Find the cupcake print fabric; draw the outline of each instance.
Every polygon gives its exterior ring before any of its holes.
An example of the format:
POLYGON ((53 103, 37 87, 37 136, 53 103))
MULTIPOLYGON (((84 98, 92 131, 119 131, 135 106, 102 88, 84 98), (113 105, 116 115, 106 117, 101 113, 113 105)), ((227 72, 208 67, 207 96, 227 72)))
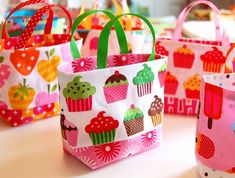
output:
MULTIPOLYGON (((218 46, 220 44, 216 42, 185 39, 180 39, 180 41, 172 41, 168 39, 163 38, 158 40, 156 44, 156 49, 157 53, 167 55, 169 58, 167 69, 165 74, 166 75, 165 86, 165 106, 164 112, 171 114, 197 115, 199 107, 200 86, 201 82, 199 76, 203 74, 218 73, 224 72, 226 59, 225 55, 229 47, 218 46)), ((164 75, 160 70, 158 76, 164 75)))
MULTIPOLYGON (((91 69, 84 71, 79 71, 74 66, 74 62, 65 63, 59 66, 58 70, 59 72, 60 102, 62 111, 61 116, 61 131, 64 149, 71 154, 75 156, 80 160, 92 168, 97 168, 136 153, 147 150, 161 144, 161 132, 163 116, 164 84, 166 73, 167 60, 163 57, 147 63, 148 55, 136 55, 130 54, 130 56, 124 54, 125 57, 131 57, 134 63, 116 67, 114 63, 108 63, 109 68, 101 70, 91 69), (93 160, 94 164, 89 165, 93 160)), ((90 61, 95 61, 95 57, 89 57, 90 61)), ((108 59, 113 59, 118 56, 112 56, 108 59)), ((124 57, 120 55, 119 58, 124 57)))

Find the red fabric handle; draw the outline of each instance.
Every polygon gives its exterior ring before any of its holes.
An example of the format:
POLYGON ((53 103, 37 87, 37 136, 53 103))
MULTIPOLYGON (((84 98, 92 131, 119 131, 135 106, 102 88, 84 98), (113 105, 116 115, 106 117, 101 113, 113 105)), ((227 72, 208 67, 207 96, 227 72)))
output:
POLYGON ((13 9, 6 18, 6 19, 3 25, 2 32, 2 39, 7 40, 8 36, 7 38, 6 28, 6 25, 7 21, 11 15, 15 13, 17 11, 23 8, 23 7, 35 4, 41 3, 45 3, 47 1, 45 0, 29 0, 27 1, 26 1, 20 4, 13 9))
POLYGON ((15 50, 16 49, 24 48, 29 40, 37 25, 42 18, 42 17, 49 9, 51 12, 53 7, 58 7, 62 9, 65 13, 67 16, 69 20, 69 29, 68 33, 70 33, 72 24, 72 18, 69 12, 63 6, 54 4, 50 4, 50 5, 45 6, 38 10, 32 17, 28 23, 25 29, 22 34, 19 38, 15 46, 15 50))

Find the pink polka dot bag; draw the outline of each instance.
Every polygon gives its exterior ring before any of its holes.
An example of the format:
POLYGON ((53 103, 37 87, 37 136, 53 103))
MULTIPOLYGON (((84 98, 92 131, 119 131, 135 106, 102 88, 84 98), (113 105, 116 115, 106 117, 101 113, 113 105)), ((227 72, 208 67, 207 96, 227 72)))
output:
MULTIPOLYGON (((102 31, 98 43, 98 51, 97 56, 92 56, 81 58, 73 40, 71 42, 71 47, 73 56, 76 60, 62 64, 58 67, 60 91, 61 121, 61 129, 63 149, 70 154, 92 169, 96 169, 128 157, 161 145, 162 139, 162 131, 164 96, 164 76, 159 77, 158 70, 167 65, 167 57, 163 56, 155 55, 155 49, 149 54, 129 54, 127 42, 124 31, 120 23, 116 22, 122 15, 116 17, 109 12, 97 10, 93 10, 85 13, 78 17, 74 22, 72 32, 73 33, 82 20, 88 16, 95 13, 103 13, 113 19, 106 24, 102 31), (114 24, 121 50, 120 55, 108 55, 108 44, 109 32, 114 24)), ((154 30, 151 24, 146 18, 136 14, 131 14, 143 19, 149 25, 155 42, 155 35, 154 30)))
MULTIPOLYGON (((12 10, 3 25, 2 34, 2 38, 0 41, 0 118, 2 119, 12 126, 17 126, 28 123, 35 120, 51 117, 60 113, 59 102, 58 104, 59 96, 57 74, 57 67, 60 63, 72 60, 72 57, 69 48, 69 43, 71 36, 68 34, 51 34, 51 31, 54 17, 53 8, 55 7, 59 8, 67 14, 70 24, 68 29, 71 29, 72 22, 71 17, 67 10, 61 6, 53 4, 44 3, 44 0, 30 0, 20 4, 12 10), (23 8, 32 5, 40 8, 30 19, 26 27, 21 35, 16 37, 8 37, 6 30, 6 24, 11 15, 23 8), (45 28, 44 34, 38 35, 32 35, 33 32, 40 20, 45 20, 45 16, 47 21, 45 28)), ((81 40, 77 40, 78 47, 81 47, 81 40)))

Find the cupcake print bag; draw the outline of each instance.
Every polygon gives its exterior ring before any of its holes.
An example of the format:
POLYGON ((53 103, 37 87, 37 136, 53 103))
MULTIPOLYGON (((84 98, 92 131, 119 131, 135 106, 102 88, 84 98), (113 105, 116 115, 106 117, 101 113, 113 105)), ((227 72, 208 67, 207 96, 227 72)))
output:
MULTIPOLYGON (((50 117, 54 115, 58 115, 60 111, 58 100, 59 96, 57 74, 57 66, 63 61, 71 61, 72 57, 69 48, 70 34, 50 34, 51 27, 53 20, 53 13, 51 17, 52 8, 56 7, 58 5, 52 4, 40 4, 41 8, 32 16, 28 24, 22 34, 18 37, 7 37, 5 26, 9 17, 18 10, 30 5, 35 4, 39 5, 40 0, 30 0, 32 1, 27 1, 19 5, 10 13, 3 26, 2 37, 0 41, 0 111, 0 118, 7 122, 12 126, 17 126, 28 123, 31 121, 50 117), (45 34, 39 35, 32 35, 33 31, 43 15, 50 10, 47 20, 48 22, 45 26, 45 34)), ((66 13, 70 21, 69 30, 72 24, 70 15, 62 6, 58 6, 60 8, 66 13)), ((77 43, 81 44, 79 39, 77 43)))
MULTIPOLYGON (((147 150, 160 145, 162 140, 162 129, 164 94, 164 75, 161 81, 158 77, 160 67, 166 66, 167 61, 167 57, 155 55, 155 50, 150 54, 128 54, 128 47, 124 33, 120 23, 115 23, 122 15, 117 17, 113 16, 111 21, 105 26, 100 36, 97 57, 91 56, 84 58, 79 58, 76 60, 62 64, 58 67, 60 91, 61 119, 61 131, 64 150, 72 155, 91 168, 95 169, 106 165, 127 157, 147 150), (121 49, 123 53, 119 55, 108 56, 108 35, 114 23, 117 31, 121 49), (114 61, 125 59, 125 63, 120 66, 114 61)), ((110 16, 110 12, 94 10, 83 14, 76 19, 73 26, 74 31, 78 24, 87 16, 96 12, 104 12, 110 16)), ((153 28, 147 19, 137 14, 127 14, 136 16, 143 19, 147 24, 151 30, 154 40, 155 36, 153 28)), ((75 60, 78 53, 72 39, 71 46, 72 51, 75 60)))
POLYGON ((232 74, 222 74, 204 75, 202 79, 201 94, 201 104, 199 117, 197 121, 196 148, 195 150, 196 154, 196 158, 200 174, 204 178, 235 178, 235 116, 235 74, 231 73, 232 74))
POLYGON ((172 38, 173 39, 169 39, 163 38, 157 39, 156 48, 156 52, 159 54, 166 55, 169 57, 168 68, 167 72, 163 70, 159 71, 162 75, 166 75, 165 86, 165 107, 164 109, 165 113, 176 114, 193 115, 197 115, 199 106, 200 86, 201 80, 200 75, 208 73, 219 73, 225 71, 225 55, 230 46, 228 39, 225 35, 221 35, 219 23, 218 21, 219 17, 219 11, 211 2, 199 0, 192 3, 181 12, 178 19, 176 29, 172 38), (213 9, 215 15, 214 19, 216 28, 216 41, 206 41, 202 40, 186 39, 180 38, 181 31, 183 23, 187 15, 192 8, 199 4, 205 4, 209 6, 213 9))

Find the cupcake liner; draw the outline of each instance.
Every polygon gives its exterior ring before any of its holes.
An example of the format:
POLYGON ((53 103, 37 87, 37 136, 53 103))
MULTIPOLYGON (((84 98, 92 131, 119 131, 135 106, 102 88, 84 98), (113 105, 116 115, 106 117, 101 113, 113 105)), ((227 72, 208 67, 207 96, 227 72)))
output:
POLYGON ((162 113, 156 115, 155 116, 151 116, 151 119, 154 127, 156 127, 156 126, 161 124, 162 122, 162 113))
POLYGON ((83 99, 73 100, 70 98, 66 98, 66 102, 68 109, 69 112, 76 112, 87 111, 92 110, 92 96, 90 96, 86 99, 83 99))
POLYGON ((131 136, 141 132, 144 130, 144 120, 143 122, 144 117, 138 117, 140 118, 136 118, 128 121, 124 121, 125 128, 128 136, 131 136))
POLYGON ((203 62, 203 70, 206 72, 213 72, 220 73, 222 68, 223 64, 216 64, 212 62, 203 62))
POLYGON ((104 92, 105 98, 108 104, 123 100, 125 100, 127 96, 128 86, 128 84, 123 84, 121 85, 109 87, 105 87, 103 88, 104 92))
POLYGON ((193 65, 194 59, 195 59, 194 55, 181 54, 174 53, 174 66, 177 67, 191 69, 193 65))
POLYGON ((66 130, 64 131, 66 139, 69 145, 71 145, 73 147, 77 146, 78 131, 79 130, 72 130, 68 131, 70 130, 66 130))
POLYGON ((92 141, 93 145, 98 145, 106 143, 113 142, 115 138, 116 130, 117 129, 112 129, 111 131, 107 132, 104 131, 98 134, 96 133, 90 133, 89 135, 92 141))
POLYGON ((200 91, 196 90, 185 89, 185 93, 187 98, 195 99, 199 99, 200 97, 200 91))
POLYGON ((147 82, 149 83, 138 85, 137 84, 137 88, 138 96, 141 97, 145 95, 150 94, 152 92, 152 88, 153 82, 147 82))
POLYGON ((160 87, 163 87, 165 85, 165 81, 166 71, 162 71, 164 72, 160 72, 158 75, 159 83, 160 83, 160 87))

